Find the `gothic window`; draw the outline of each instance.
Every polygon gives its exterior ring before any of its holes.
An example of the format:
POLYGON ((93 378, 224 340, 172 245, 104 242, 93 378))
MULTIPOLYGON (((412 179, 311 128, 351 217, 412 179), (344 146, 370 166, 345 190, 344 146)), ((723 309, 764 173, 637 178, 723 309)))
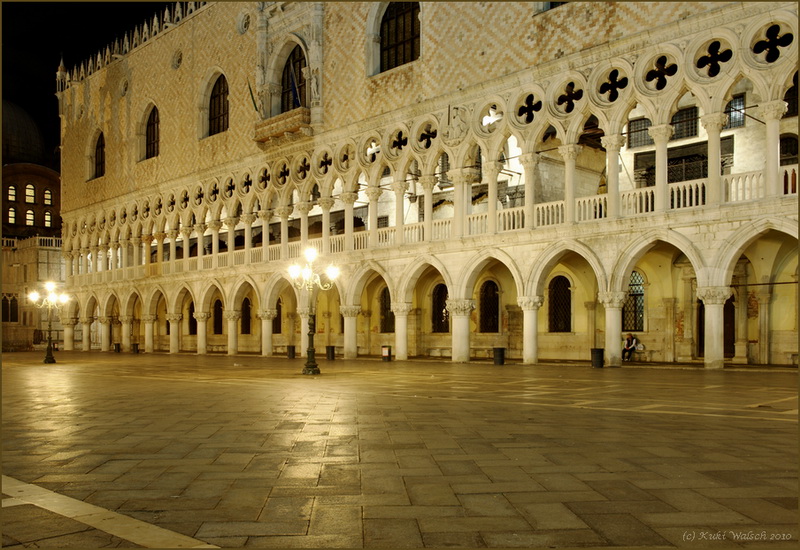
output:
POLYGON ((32 184, 28 184, 27 186, 26 184, 26 191, 25 202, 31 204, 35 203, 35 189, 33 185, 32 184))
POLYGON ((48 206, 52 206, 53 204, 53 198, 52 191, 48 189, 45 189, 43 198, 44 200, 44 204, 48 206))
POLYGON ((223 132, 228 129, 229 119, 228 86, 227 81, 224 75, 220 75, 214 85, 211 93, 209 105, 209 136, 223 132))
POLYGON ((217 335, 223 333, 223 311, 222 304, 220 300, 216 300, 213 307, 213 334, 217 335))
POLYGON ((384 287, 380 295, 380 333, 391 333, 395 332, 395 317, 391 307, 391 297, 388 287, 384 287))
POLYGON ((7 219, 9 224, 16 224, 16 209, 12 207, 11 206, 8 210, 7 215, 7 219))
POLYGON ((242 303, 241 314, 241 334, 251 334, 251 303, 249 298, 244 298, 242 303))
POLYGON ((798 164, 798 140, 797 136, 785 136, 780 138, 780 166, 798 164))
POLYGON ((146 131, 145 156, 146 159, 153 158, 159 155, 159 144, 160 138, 159 127, 159 116, 158 109, 154 106, 151 110, 147 120, 146 131))
POLYGON ((189 306, 188 313, 188 335, 197 335, 197 321, 194 316, 195 312, 195 307, 192 301, 189 306))
POLYGON ((27 210, 26 213, 26 218, 25 225, 28 226, 33 226, 35 223, 35 216, 33 210, 27 210))
POLYGON ((47 227, 52 227, 52 213, 49 211, 45 211, 44 216, 44 226, 47 227))
POLYGON ((793 77, 793 85, 787 91, 784 96, 784 100, 787 104, 787 111, 784 113, 783 118, 792 117, 796 117, 798 114, 798 91, 797 84, 798 76, 796 71, 793 77))
POLYGON ((380 73, 418 59, 420 54, 420 27, 419 16, 420 8, 418 2, 391 2, 387 8, 381 21, 380 40, 380 73))
POLYGON ((728 121, 722 130, 741 127, 745 127, 745 94, 740 94, 733 97, 730 102, 726 105, 725 112, 728 116, 728 121))
POLYGON ((569 280, 563 276, 557 276, 550 281, 549 288, 549 332, 571 332, 571 292, 569 280))
POLYGON ((377 221, 377 227, 380 228, 385 228, 389 227, 389 217, 387 216, 378 216, 377 221))
POLYGON ((14 323, 18 322, 19 311, 17 298, 14 296, 11 297, 3 296, 2 301, 2 322, 10 322, 14 323))
POLYGON ((698 120, 698 111, 697 107, 691 107, 682 109, 675 113, 671 119, 671 123, 673 127, 673 134, 670 140, 675 140, 690 137, 694 137, 698 135, 697 118, 698 120))
POLYGON ((95 145, 94 164, 94 177, 97 178, 102 177, 105 173, 105 146, 104 135, 101 133, 98 137, 95 145))
POLYGON ((646 118, 640 118, 638 119, 630 120, 628 123, 628 146, 629 148, 653 145, 654 142, 647 129, 651 126, 651 121, 646 118))
POLYGON ((449 313, 446 306, 446 302, 448 297, 448 293, 446 285, 442 284, 438 284, 433 290, 431 299, 432 319, 432 333, 446 333, 450 331, 449 322, 449 313))
POLYGON ((306 59, 302 49, 299 45, 293 49, 288 58, 282 72, 281 113, 287 112, 297 108, 307 106, 306 95, 306 82, 303 73, 303 69, 307 67, 306 59))
POLYGON ((16 187, 12 185, 10 185, 7 190, 7 200, 10 201, 16 201, 16 187))
POLYGON ((497 284, 492 281, 485 281, 480 289, 480 332, 485 333, 495 333, 499 332, 500 308, 500 302, 498 288, 497 284))
POLYGON ((282 330, 282 299, 278 299, 276 307, 277 314, 276 315, 272 322, 272 330, 273 334, 281 334, 282 330))
POLYGON ((622 315, 622 331, 644 331, 644 279, 638 271, 632 271, 630 278, 628 295, 623 306, 622 315))

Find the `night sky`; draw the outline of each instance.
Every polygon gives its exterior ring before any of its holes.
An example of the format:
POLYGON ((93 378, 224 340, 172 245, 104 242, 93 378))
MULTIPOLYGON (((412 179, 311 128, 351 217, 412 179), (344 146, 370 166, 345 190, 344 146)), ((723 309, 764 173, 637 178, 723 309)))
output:
POLYGON ((151 20, 156 13, 163 14, 164 7, 176 3, 130 2, 8 2, 4 0, 0 6, 2 10, 2 98, 17 104, 28 112, 38 122, 44 138, 46 150, 53 151, 59 144, 59 128, 55 76, 62 55, 66 68, 70 70, 142 23, 151 20))

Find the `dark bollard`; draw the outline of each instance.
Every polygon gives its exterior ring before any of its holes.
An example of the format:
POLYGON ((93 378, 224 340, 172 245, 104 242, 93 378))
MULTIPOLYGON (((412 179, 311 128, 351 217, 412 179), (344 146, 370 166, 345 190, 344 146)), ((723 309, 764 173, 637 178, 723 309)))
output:
POLYGON ((604 348, 592 348, 591 353, 592 367, 597 368, 603 368, 604 364, 604 348))
POLYGON ((329 360, 335 360, 335 346, 326 346, 326 359, 329 360))
POLYGON ((294 345, 290 345, 288 346, 287 347, 287 356, 290 360, 295 358, 295 349, 296 349, 294 345))
POLYGON ((505 348, 499 347, 494 347, 493 350, 493 357, 495 365, 504 365, 505 361, 505 348))

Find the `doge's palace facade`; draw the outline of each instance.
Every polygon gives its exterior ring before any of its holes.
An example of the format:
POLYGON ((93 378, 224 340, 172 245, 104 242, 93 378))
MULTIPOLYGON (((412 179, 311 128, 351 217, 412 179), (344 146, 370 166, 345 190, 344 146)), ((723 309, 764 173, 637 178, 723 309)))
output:
POLYGON ((790 364, 797 361, 797 4, 785 2, 546 3, 542 2, 179 2, 76 68, 58 70, 57 89, 61 115, 63 248, 72 303, 62 314, 66 348, 181 353, 254 353, 266 356, 306 350, 309 321, 315 315, 317 347, 331 346, 346 358, 378 353, 389 344, 398 359, 433 355, 460 362, 490 356, 498 347, 520 362, 589 359, 591 348, 605 348, 606 365, 619 365, 623 334, 634 333, 644 345, 637 361, 701 361, 710 369, 726 364, 790 364), (310 297, 292 287, 287 271, 307 247, 317 248, 321 266, 333 262, 343 271, 333 288, 310 297))

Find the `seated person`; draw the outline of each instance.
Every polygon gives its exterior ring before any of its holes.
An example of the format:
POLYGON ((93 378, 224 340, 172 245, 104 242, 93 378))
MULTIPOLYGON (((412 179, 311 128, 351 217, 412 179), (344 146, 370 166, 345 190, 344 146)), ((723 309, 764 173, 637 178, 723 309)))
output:
POLYGON ((633 353, 636 349, 638 344, 637 340, 633 335, 629 333, 625 339, 624 346, 622 352, 622 360, 630 362, 632 359, 633 353))

